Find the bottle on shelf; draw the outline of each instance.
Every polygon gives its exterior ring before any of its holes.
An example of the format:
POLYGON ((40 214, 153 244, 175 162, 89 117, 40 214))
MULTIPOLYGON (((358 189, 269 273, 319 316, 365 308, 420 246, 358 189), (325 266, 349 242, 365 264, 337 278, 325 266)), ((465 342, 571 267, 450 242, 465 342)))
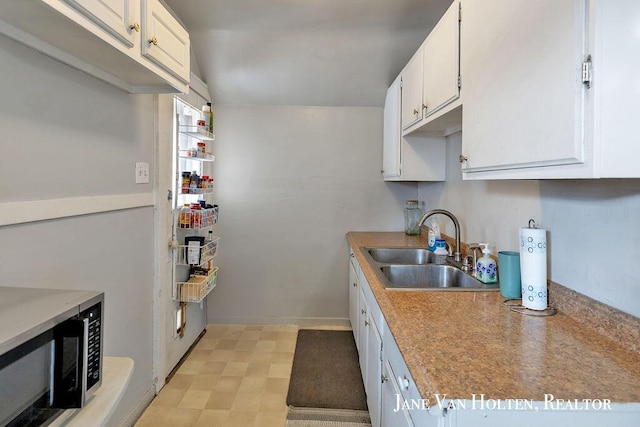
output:
POLYGON ((191 175, 189 172, 182 172, 181 177, 182 175, 181 184, 181 193, 184 194, 189 194, 190 187, 191 175))
POLYGON ((199 184, 199 177, 197 173, 197 171, 192 171, 190 178, 189 193, 194 194, 196 194, 199 187, 198 182, 199 184))
POLYGON ((201 130, 203 131, 207 131, 208 133, 210 126, 210 107, 207 105, 203 105, 202 108, 202 115, 203 119, 202 121, 203 125, 201 130))
POLYGON ((190 228, 191 218, 191 210, 189 206, 189 204, 184 204, 180 211, 180 228, 190 228))
POLYGON ((207 105, 209 113, 209 132, 212 133, 213 133, 213 126, 214 118, 213 114, 212 105, 209 101, 207 104, 207 105))
POLYGON ((213 133, 213 115, 211 103, 207 103, 206 105, 203 105, 202 110, 205 119, 206 130, 211 133, 213 133))

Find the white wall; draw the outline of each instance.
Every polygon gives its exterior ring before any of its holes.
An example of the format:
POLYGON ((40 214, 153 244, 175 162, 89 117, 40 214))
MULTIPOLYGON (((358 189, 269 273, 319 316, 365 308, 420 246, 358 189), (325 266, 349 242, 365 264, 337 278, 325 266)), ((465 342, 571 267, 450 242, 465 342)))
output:
MULTIPOLYGON (((447 143, 447 181, 443 183, 419 183, 419 199, 426 201, 426 208, 444 208, 454 213, 460 221, 462 230, 461 239, 466 242, 491 242, 499 250, 519 250, 518 229, 527 226, 528 218, 534 218, 541 227, 548 230, 549 250, 549 276, 556 282, 640 318, 640 276, 634 271, 640 255, 637 243, 640 239, 640 228, 637 223, 640 209, 640 180, 508 181, 463 181, 458 160, 461 150, 461 132, 449 137, 447 143)), ((447 234, 452 235, 453 227, 445 217, 440 223, 447 228, 447 234)))
POLYGON ((350 107, 250 107, 216 106, 214 110, 216 130, 215 199, 220 206, 220 221, 214 230, 221 238, 217 263, 219 267, 218 286, 208 298, 208 317, 211 322, 272 323, 284 322, 327 323, 346 322, 348 310, 348 250, 345 233, 351 230, 402 230, 404 201, 417 195, 417 184, 383 183, 381 176, 382 109, 350 107))
MULTIPOLYGON (((134 181, 135 161, 149 162, 153 172, 153 95, 130 95, 0 36, 0 211, 11 202, 109 195, 115 205, 124 194, 147 193, 152 201, 152 184, 136 185, 134 181)), ((106 355, 132 357, 135 361, 135 370, 128 389, 113 419, 115 423, 121 420, 152 388, 153 206, 28 223, 0 226, 0 285, 101 290, 105 293, 104 351, 106 355)))

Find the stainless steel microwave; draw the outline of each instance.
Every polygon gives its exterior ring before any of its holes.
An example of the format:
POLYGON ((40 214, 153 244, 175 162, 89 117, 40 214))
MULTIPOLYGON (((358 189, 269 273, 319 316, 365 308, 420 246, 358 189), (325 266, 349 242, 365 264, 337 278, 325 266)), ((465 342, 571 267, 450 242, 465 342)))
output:
POLYGON ((102 382, 104 293, 92 291, 42 289, 0 286, 0 426, 36 426, 49 425, 67 409, 83 407, 102 382))

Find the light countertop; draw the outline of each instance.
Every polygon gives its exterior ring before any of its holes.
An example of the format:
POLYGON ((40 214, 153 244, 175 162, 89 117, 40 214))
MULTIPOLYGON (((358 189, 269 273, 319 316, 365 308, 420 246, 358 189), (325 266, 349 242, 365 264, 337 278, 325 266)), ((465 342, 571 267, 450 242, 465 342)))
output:
POLYGON ((578 322, 562 312, 550 317, 532 317, 513 312, 503 305, 504 298, 497 292, 433 292, 385 290, 359 248, 393 246, 426 247, 424 236, 407 236, 403 233, 349 232, 347 237, 350 244, 420 392, 423 398, 433 399, 436 394, 453 399, 469 399, 474 394, 484 393, 487 399, 508 399, 512 398, 544 400, 544 394, 553 394, 555 398, 570 399, 609 399, 613 402, 640 402, 640 354, 578 322))

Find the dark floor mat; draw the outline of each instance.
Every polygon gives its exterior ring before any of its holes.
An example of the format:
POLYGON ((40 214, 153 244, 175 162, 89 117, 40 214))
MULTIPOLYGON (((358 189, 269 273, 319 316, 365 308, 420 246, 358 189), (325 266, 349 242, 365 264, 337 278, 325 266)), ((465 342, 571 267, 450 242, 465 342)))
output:
POLYGON ((287 400, 287 404, 295 407, 367 410, 366 397, 358 360, 358 355, 352 331, 310 330, 304 329, 298 331, 297 340, 287 400))

